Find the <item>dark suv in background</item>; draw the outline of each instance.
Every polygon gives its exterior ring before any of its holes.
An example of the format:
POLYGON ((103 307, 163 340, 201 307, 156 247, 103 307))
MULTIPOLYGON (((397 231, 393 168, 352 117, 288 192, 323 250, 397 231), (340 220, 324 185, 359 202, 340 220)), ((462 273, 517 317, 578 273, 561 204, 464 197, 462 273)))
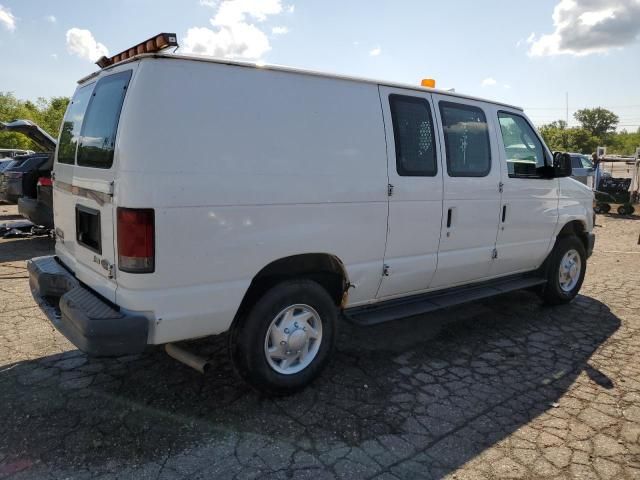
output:
POLYGON ((21 133, 27 136, 42 148, 43 152, 17 156, 0 173, 0 201, 11 203, 18 203, 19 213, 27 218, 37 225, 41 225, 49 228, 53 227, 53 207, 50 177, 53 165, 53 158, 57 141, 37 125, 27 120, 16 120, 5 124, 0 121, 0 130, 21 133))

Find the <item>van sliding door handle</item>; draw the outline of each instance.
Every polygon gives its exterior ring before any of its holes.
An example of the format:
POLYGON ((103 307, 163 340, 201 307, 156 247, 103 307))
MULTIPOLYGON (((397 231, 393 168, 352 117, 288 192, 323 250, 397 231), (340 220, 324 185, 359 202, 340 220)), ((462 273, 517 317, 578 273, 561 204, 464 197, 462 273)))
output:
POLYGON ((505 205, 503 205, 502 210, 502 221, 504 224, 506 217, 506 212, 507 206, 505 205))
POLYGON ((452 219, 452 208, 450 208, 448 209, 447 218, 447 228, 449 228, 451 227, 452 219))

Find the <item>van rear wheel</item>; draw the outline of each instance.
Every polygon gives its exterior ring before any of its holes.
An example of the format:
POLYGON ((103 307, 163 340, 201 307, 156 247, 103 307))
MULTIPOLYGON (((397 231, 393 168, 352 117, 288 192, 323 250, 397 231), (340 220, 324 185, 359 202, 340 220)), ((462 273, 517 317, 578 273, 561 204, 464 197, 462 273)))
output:
POLYGON ((586 269, 586 253, 584 245, 580 239, 574 235, 558 238, 558 239, 549 259, 547 271, 547 282, 543 289, 542 297, 546 304, 555 305, 567 303, 574 299, 581 287, 584 279, 586 269))
POLYGON ((261 392, 271 395, 286 395, 302 389, 317 377, 328 362, 334 347, 337 316, 337 307, 326 290, 316 282, 304 279, 283 282, 270 289, 239 319, 230 336, 230 346, 232 361, 237 372, 249 385, 261 392))

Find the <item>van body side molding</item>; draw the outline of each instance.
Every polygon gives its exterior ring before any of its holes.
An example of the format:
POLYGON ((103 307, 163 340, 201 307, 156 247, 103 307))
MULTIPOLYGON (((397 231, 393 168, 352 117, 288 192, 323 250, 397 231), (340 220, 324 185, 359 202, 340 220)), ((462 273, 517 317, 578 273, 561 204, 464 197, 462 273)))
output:
POLYGON ((54 188, 57 189, 68 192, 74 195, 94 200, 101 206, 107 203, 112 203, 112 194, 108 194, 103 192, 72 185, 61 181, 54 181, 54 188))

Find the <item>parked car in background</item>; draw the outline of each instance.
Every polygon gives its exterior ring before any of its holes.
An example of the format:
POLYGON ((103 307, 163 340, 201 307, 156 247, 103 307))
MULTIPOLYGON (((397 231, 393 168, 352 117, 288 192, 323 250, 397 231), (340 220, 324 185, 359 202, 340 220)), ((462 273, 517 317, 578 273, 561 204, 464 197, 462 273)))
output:
POLYGON ((37 181, 40 176, 51 170, 50 159, 51 155, 47 153, 40 154, 36 153, 31 155, 19 156, 0 174, 0 201, 13 204, 17 203, 18 199, 24 195, 35 197, 37 192, 36 187, 37 181))
POLYGON ((4 171, 7 168, 13 163, 13 160, 11 159, 0 159, 0 172, 4 171))
POLYGON ((577 153, 570 153, 572 168, 572 178, 573 178, 590 187, 593 187, 593 183, 595 175, 595 171, 594 166, 589 155, 577 153))
POLYGON ((0 200, 11 202, 17 202, 19 213, 36 224, 51 228, 53 224, 53 208, 51 174, 53 163, 53 154, 57 143, 55 139, 33 122, 26 120, 16 120, 7 124, 0 124, 1 130, 22 133, 39 145, 44 152, 16 157, 0 174, 0 200))
MULTIPOLYGON (((32 154, 36 152, 30 150, 14 149, 8 149, 0 148, 0 160, 7 159, 12 159, 16 157, 16 156, 32 154)), ((0 122, 1 125, 5 125, 3 124, 0 122)))

